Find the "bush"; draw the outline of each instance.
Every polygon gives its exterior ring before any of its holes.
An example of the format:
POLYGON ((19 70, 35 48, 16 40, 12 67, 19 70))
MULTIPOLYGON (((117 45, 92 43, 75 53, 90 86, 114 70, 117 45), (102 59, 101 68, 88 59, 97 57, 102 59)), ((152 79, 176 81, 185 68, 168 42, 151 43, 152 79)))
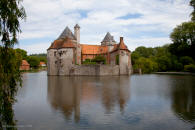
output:
POLYGON ((195 63, 194 62, 194 61, 191 57, 187 56, 184 56, 180 58, 180 62, 184 65, 187 65, 195 63))
POLYGON ((195 65, 193 64, 189 64, 191 65, 185 65, 184 67, 184 71, 189 72, 191 72, 195 73, 195 65))
POLYGON ((141 68, 143 73, 149 73, 154 72, 158 70, 158 66, 156 62, 155 62, 149 58, 144 58, 142 57, 138 59, 133 67, 135 68, 133 69, 137 69, 141 68))
POLYGON ((96 56, 93 60, 92 58, 91 62, 101 63, 106 64, 106 58, 100 55, 96 56))

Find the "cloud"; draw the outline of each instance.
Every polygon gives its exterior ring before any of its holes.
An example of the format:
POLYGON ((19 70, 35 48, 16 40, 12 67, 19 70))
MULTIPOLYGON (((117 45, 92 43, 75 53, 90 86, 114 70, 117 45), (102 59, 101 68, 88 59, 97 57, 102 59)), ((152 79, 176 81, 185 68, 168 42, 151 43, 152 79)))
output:
POLYGON ((53 40, 57 38, 66 26, 68 26, 72 29, 77 22, 81 27, 81 42, 89 44, 96 44, 100 43, 103 38, 108 30, 115 38, 118 42, 119 36, 124 36, 127 44, 129 48, 133 50, 140 45, 145 46, 151 46, 162 45, 169 42, 170 44, 169 35, 175 26, 183 22, 190 20, 189 16, 192 9, 189 5, 189 0, 151 0, 149 1, 141 0, 96 0, 37 0, 27 0, 23 2, 27 15, 27 19, 26 22, 22 22, 21 26, 23 33, 19 36, 20 42, 20 47, 26 48, 28 52, 32 53, 45 52, 53 40), (37 43, 31 43, 36 39, 41 39, 41 41, 37 43), (41 42, 42 48, 37 48, 36 45, 41 42), (51 41, 43 40, 49 37, 51 41), (34 47, 38 49, 30 49, 30 47, 34 47))

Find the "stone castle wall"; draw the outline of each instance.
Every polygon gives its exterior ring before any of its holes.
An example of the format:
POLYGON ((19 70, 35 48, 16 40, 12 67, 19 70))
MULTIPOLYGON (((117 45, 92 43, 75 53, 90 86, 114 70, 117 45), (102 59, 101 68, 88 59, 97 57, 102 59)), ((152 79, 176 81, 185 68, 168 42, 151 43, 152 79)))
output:
MULTIPOLYGON (((70 69, 66 69, 63 71, 61 71, 59 75, 71 76, 78 76, 80 75, 85 76, 89 75, 94 76, 99 76, 114 75, 119 75, 119 66, 117 65, 73 65, 68 68, 70 69)), ((47 74, 50 75, 58 75, 57 73, 49 73, 51 74, 47 74)))
POLYGON ((103 65, 75 65, 75 66, 71 68, 70 73, 70 75, 89 75, 96 76, 103 75, 101 76, 106 75, 119 75, 119 66, 103 65))
POLYGON ((75 50, 71 48, 64 48, 60 49, 57 49, 59 50, 53 49, 48 50, 47 55, 47 59, 48 59, 47 63, 48 69, 48 75, 69 75, 69 71, 75 63, 75 57, 76 57, 74 53, 75 50))

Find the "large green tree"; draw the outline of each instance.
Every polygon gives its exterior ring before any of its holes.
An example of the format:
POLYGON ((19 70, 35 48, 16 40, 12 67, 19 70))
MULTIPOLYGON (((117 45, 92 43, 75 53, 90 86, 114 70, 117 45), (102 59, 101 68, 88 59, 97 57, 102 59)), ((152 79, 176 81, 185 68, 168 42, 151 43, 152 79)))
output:
POLYGON ((18 48, 14 50, 17 52, 15 53, 18 53, 21 57, 22 59, 26 59, 27 57, 27 52, 25 50, 18 48))
POLYGON ((195 45, 195 22, 185 22, 175 28, 171 34, 170 37, 173 42, 173 44, 171 44, 170 49, 171 53, 176 55, 180 57, 181 56, 188 56, 193 57, 194 60, 195 58, 195 53, 194 55, 195 45))
POLYGON ((190 4, 193 8, 193 12, 191 14, 192 18, 190 19, 195 22, 195 0, 191 0, 190 3, 190 4))
MULTIPOLYGON (((21 4, 21 0, 0 0, 0 36, 1 40, 0 45, 0 128, 1 130, 3 126, 7 126, 7 125, 11 126, 15 125, 15 122, 13 118, 14 112, 13 114, 12 105, 15 101, 14 97, 16 90, 17 92, 17 87, 16 87, 18 82, 21 81, 21 77, 19 69, 20 62, 21 60, 14 49, 12 49, 13 47, 17 42, 17 34, 21 32, 20 27, 20 20, 24 19, 26 16, 25 11, 22 5, 21 4)), ((5 129, 15 129, 15 127, 8 127, 5 129)))

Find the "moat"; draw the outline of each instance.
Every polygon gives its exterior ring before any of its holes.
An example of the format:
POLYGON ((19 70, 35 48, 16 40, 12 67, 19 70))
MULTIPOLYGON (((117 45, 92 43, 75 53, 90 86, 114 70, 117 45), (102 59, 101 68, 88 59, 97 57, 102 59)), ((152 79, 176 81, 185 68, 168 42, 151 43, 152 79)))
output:
POLYGON ((120 76, 104 76, 100 77, 92 76, 78 76, 74 77, 58 76, 47 76, 46 70, 41 72, 33 73, 23 73, 23 87, 19 89, 16 97, 17 101, 14 106, 15 119, 17 120, 18 129, 33 129, 39 130, 43 129, 60 130, 64 129, 69 130, 79 129, 112 130, 129 130, 127 129, 137 130, 190 130, 195 128, 195 76, 185 75, 166 75, 150 74, 142 75, 120 76), (28 126, 28 128, 23 127, 28 126))

